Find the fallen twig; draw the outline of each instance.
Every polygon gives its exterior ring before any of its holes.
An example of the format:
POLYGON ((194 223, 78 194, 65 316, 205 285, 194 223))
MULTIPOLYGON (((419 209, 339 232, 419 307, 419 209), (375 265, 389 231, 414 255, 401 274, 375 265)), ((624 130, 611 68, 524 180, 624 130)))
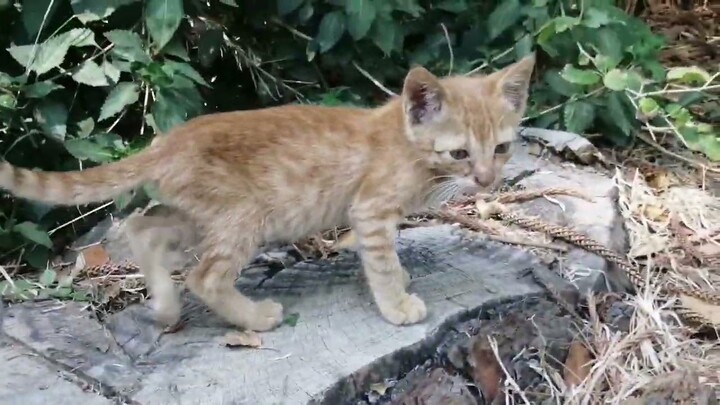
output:
POLYGON ((720 169, 708 166, 703 163, 681 155, 671 151, 662 146, 653 140, 647 137, 645 134, 639 133, 638 138, 660 152, 676 159, 684 162, 694 167, 707 171, 720 174, 720 169))

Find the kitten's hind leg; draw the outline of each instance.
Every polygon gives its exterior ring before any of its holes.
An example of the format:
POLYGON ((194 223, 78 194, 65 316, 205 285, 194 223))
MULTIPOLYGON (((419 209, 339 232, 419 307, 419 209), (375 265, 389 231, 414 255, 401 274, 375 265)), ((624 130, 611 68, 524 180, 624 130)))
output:
POLYGON ((197 268, 192 269, 187 279, 187 287, 218 315, 235 326, 255 331, 265 331, 275 328, 282 320, 282 305, 271 300, 254 301, 240 293, 235 287, 235 282, 237 271, 247 264, 257 250, 257 245, 249 240, 238 240, 230 236, 230 239, 240 243, 229 244, 227 238, 214 238, 206 240, 206 249, 197 268))
POLYGON ((176 218, 145 216, 134 214, 125 221, 125 229, 130 248, 134 257, 137 262, 151 296, 150 303, 157 321, 166 326, 173 326, 178 322, 181 314, 181 303, 179 295, 170 274, 170 270, 165 268, 164 257, 178 252, 172 252, 171 245, 179 245, 186 244, 185 235, 194 231, 191 224, 182 222, 176 218))

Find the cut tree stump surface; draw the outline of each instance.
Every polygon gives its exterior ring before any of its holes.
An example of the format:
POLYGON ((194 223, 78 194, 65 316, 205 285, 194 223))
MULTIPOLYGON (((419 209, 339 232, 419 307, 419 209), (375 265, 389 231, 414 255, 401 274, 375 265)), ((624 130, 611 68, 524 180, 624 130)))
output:
MULTIPOLYGON (((399 327, 386 323, 380 316, 361 277, 359 258, 349 251, 330 259, 299 262, 269 278, 260 267, 243 273, 237 287, 253 297, 271 297, 283 303, 286 315, 297 314, 296 326, 284 325, 273 331, 261 334, 262 349, 225 348, 219 339, 231 329, 185 293, 185 327, 174 334, 165 334, 151 322, 151 313, 144 304, 135 304, 99 322, 79 303, 44 302, 15 304, 3 309, 2 332, 13 344, 13 350, 25 350, 35 355, 24 359, 56 390, 62 390, 67 401, 86 401, 87 391, 69 389, 67 380, 48 380, 58 368, 91 385, 98 393, 94 403, 104 403, 105 397, 142 404, 301 404, 320 399, 333 384, 379 358, 426 339, 450 320, 486 303, 540 295, 546 290, 534 280, 539 277, 552 282, 555 271, 521 247, 504 245, 450 225, 403 229, 398 240, 399 257, 412 277, 410 291, 419 295, 428 304, 428 318, 421 324, 399 327)), ((563 196, 552 197, 562 205, 544 199, 519 205, 526 213, 538 215, 550 222, 572 226, 614 249, 622 249, 626 240, 615 208, 613 186, 610 178, 586 168, 558 164, 529 154, 527 148, 521 147, 507 166, 506 177, 515 178, 521 173, 529 174, 518 183, 529 189, 571 187, 594 198, 594 203, 563 196)), ((596 256, 570 246, 570 251, 549 265, 572 273, 581 292, 604 287, 606 263, 596 256)), ((76 244, 102 240, 113 262, 130 259, 115 220, 106 221, 76 244)), ((44 394, 23 375, 15 373, 0 388, 0 403, 9 390, 18 390, 18 400, 44 394)), ((622 278, 609 277, 611 283, 624 283, 622 278)))

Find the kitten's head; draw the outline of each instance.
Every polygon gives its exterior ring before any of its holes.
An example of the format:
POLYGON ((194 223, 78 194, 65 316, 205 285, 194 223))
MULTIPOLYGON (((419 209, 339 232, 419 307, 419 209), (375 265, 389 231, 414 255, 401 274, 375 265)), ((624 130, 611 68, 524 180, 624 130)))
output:
POLYGON ((536 59, 531 55, 501 70, 486 76, 459 76, 438 78, 422 67, 413 68, 405 78, 402 96, 406 134, 419 150, 439 181, 449 181, 457 192, 474 193, 493 186, 501 178, 500 171, 511 155, 517 130, 526 108, 529 83, 536 59))

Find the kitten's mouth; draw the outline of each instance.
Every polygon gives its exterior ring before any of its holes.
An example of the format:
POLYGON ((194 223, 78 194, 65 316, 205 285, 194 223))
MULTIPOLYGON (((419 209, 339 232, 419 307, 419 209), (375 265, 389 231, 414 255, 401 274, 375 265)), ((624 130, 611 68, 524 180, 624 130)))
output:
POLYGON ((464 196, 472 196, 482 191, 484 191, 484 187, 479 186, 479 185, 470 179, 463 178, 462 181, 458 182, 459 187, 458 194, 464 196))

